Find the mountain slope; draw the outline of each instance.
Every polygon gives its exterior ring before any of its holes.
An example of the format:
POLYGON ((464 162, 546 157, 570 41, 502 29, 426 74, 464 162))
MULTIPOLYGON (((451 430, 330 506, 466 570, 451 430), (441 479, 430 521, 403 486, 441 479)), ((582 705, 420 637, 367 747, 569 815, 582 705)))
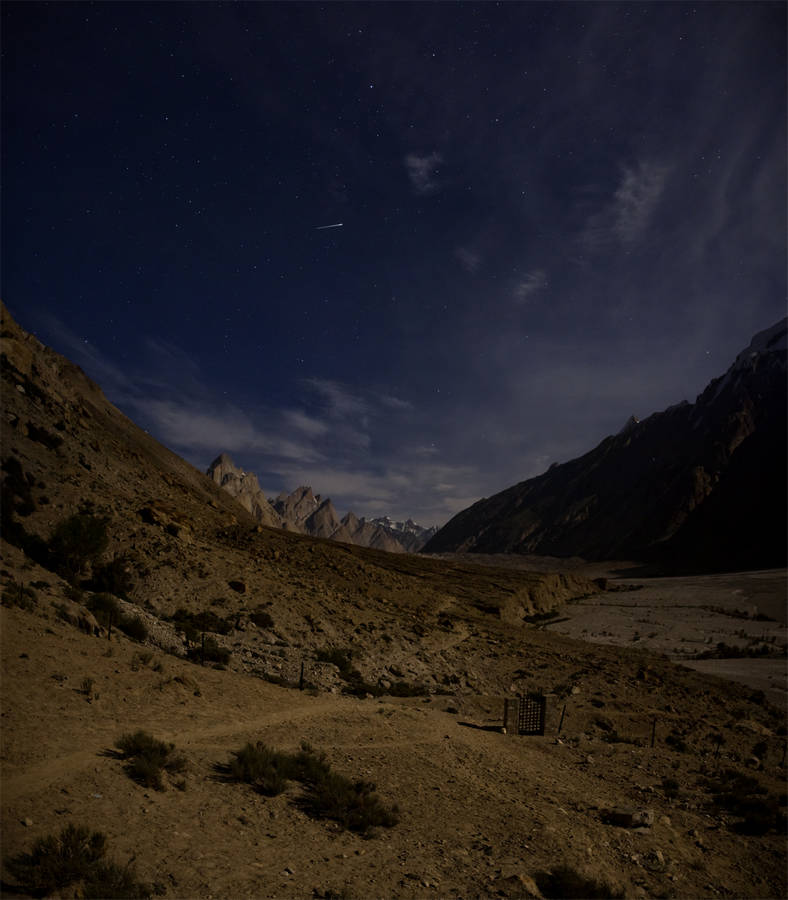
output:
POLYGON ((724 376, 711 382, 693 405, 685 402, 638 422, 632 417, 618 435, 607 437, 591 452, 477 503, 455 516, 424 548, 424 552, 511 552, 604 559, 654 560, 686 570, 780 566, 786 561, 786 324, 785 320, 755 336, 724 376))

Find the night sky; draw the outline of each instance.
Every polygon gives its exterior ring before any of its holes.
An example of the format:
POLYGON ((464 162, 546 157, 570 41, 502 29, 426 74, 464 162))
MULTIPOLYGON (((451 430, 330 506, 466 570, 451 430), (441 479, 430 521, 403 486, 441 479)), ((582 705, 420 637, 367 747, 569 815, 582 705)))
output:
POLYGON ((222 450, 257 475, 270 496, 306 483, 345 510, 439 524, 470 503, 588 450, 635 414, 641 417, 698 394, 757 333, 786 314, 786 5, 766 3, 25 3, 3 3, 3 300, 21 325, 83 367, 125 413, 202 470, 222 450))

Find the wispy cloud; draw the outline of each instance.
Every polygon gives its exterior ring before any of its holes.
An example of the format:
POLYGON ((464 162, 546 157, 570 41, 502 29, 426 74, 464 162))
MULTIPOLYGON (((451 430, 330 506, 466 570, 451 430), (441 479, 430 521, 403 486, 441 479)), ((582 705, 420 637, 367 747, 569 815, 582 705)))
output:
POLYGON ((326 422, 306 414, 299 410, 284 410, 283 415, 286 422, 291 425, 297 430, 311 437, 317 437, 323 435, 330 429, 326 422))
POLYGON ((464 247, 458 247, 455 251, 455 256, 464 270, 472 274, 476 273, 480 267, 482 262, 482 258, 480 254, 464 247))
POLYGON ((624 166, 617 186, 612 197, 602 209, 591 215, 586 224, 582 237, 582 242, 586 248, 592 250, 616 243, 628 246, 635 244, 644 236, 656 212, 669 180, 671 168, 664 164, 648 161, 640 161, 635 167, 624 166))
POLYGON ((385 395, 381 394, 377 396, 377 400, 385 407, 395 410, 402 410, 402 411, 414 409, 414 405, 410 402, 391 395, 385 395))
POLYGON ((434 192, 438 186, 438 167, 443 161, 442 156, 436 152, 426 155, 408 154, 404 160, 407 172, 413 186, 418 194, 428 194, 434 192))
POLYGON ((369 408, 366 400, 343 385, 336 381, 318 378, 304 379, 304 383, 320 396, 326 406, 327 412, 332 418, 346 418, 367 413, 369 408))
POLYGON ((669 172, 668 167, 651 163, 641 163, 637 169, 625 169, 621 182, 614 196, 615 232, 623 244, 631 243, 639 239, 645 231, 656 209, 665 187, 669 172))
POLYGON ((546 274, 543 270, 537 269, 527 273, 524 278, 520 279, 515 286, 513 292, 514 299, 519 303, 524 303, 530 300, 533 296, 546 288, 548 284, 546 274))

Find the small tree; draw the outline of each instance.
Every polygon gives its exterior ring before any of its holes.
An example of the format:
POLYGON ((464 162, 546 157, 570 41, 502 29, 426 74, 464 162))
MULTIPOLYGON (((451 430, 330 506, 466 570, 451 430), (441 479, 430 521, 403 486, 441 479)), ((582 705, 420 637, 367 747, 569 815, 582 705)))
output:
POLYGON ((49 551, 52 568, 69 580, 75 580, 84 570, 88 563, 95 563, 105 551, 108 544, 107 519, 82 510, 61 521, 56 527, 49 542, 49 551))

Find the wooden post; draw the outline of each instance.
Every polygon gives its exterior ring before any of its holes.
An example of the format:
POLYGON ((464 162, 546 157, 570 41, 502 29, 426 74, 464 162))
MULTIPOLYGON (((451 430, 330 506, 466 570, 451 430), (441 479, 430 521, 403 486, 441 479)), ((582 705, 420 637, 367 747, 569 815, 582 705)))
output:
POLYGON ((111 639, 111 634, 113 622, 113 611, 110 611, 108 625, 108 630, 107 637, 108 635, 108 641, 112 640, 111 639))
POLYGON ((651 739, 650 746, 654 749, 655 743, 656 716, 652 720, 651 739))
POLYGON ((557 732, 559 735, 561 732, 563 723, 566 710, 566 704, 563 705, 563 706, 561 715, 557 732))
POLYGON ((299 690, 303 691, 304 687, 304 662, 302 659, 300 671, 299 686, 299 690))

